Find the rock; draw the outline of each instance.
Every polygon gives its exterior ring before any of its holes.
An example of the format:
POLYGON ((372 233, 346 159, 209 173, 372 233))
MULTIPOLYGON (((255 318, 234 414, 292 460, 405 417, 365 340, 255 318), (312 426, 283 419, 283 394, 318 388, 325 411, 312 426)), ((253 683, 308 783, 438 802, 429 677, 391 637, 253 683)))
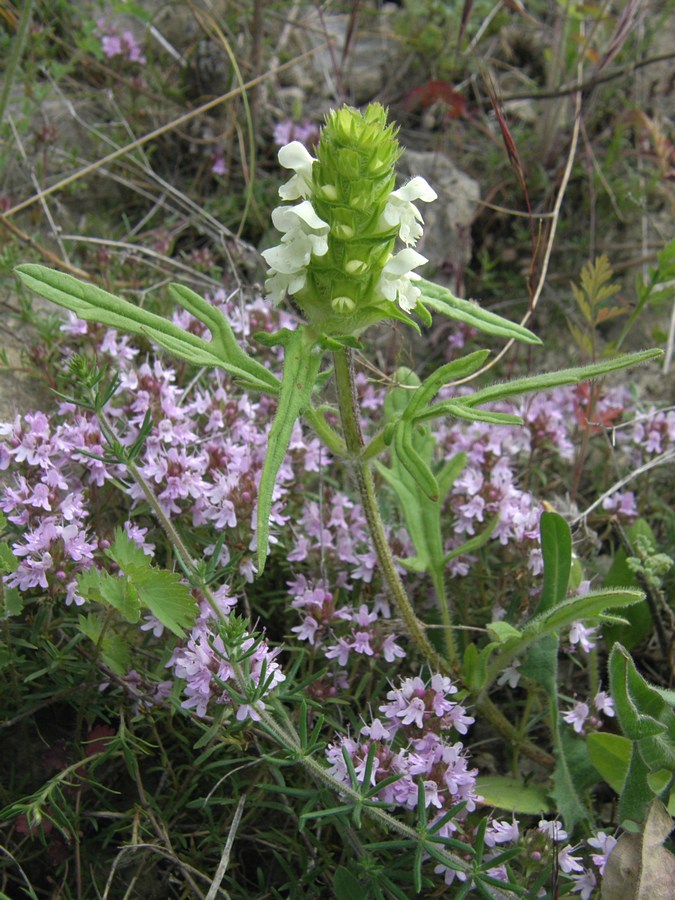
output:
POLYGON ((472 254, 471 227, 476 214, 481 189, 475 180, 463 172, 444 154, 437 152, 407 150, 398 165, 402 174, 423 176, 438 194, 438 199, 431 204, 417 203, 424 218, 424 235, 417 248, 430 261, 421 274, 430 277, 442 269, 451 289, 461 292, 463 285, 463 274, 472 254))

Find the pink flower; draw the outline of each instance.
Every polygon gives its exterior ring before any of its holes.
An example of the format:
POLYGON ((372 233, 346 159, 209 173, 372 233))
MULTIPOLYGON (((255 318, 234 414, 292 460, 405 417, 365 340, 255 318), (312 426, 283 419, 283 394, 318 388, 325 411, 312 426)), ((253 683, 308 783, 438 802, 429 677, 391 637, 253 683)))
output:
POLYGON ((574 622, 570 628, 569 639, 572 645, 579 644, 585 653, 589 653, 596 645, 593 640, 596 636, 597 626, 591 627, 587 627, 581 622, 574 622))
POLYGON ((588 704, 583 702, 577 702, 574 707, 563 716, 563 720, 567 723, 573 726, 575 732, 579 734, 583 733, 585 723, 590 714, 590 710, 588 704))

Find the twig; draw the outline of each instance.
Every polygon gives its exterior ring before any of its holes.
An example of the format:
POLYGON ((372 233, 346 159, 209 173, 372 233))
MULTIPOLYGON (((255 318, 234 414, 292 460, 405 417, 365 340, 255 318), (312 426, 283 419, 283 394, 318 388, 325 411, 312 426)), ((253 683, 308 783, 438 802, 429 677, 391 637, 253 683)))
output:
POLYGON ((220 888, 220 885, 228 867, 231 852, 234 841, 241 819, 246 798, 244 794, 240 799, 237 805, 224 849, 223 850, 215 876, 207 894, 205 900, 215 900, 217 894, 220 888))
MULTIPOLYGON (((541 296, 547 275, 558 225, 562 204, 571 175, 580 133, 582 97, 581 91, 577 91, 574 123, 567 161, 552 213, 551 225, 537 286, 532 297, 529 308, 521 320, 520 325, 525 325, 533 315, 541 296)), ((475 379, 495 366, 508 352, 516 341, 512 338, 493 359, 471 375, 452 383, 457 386, 475 379)))

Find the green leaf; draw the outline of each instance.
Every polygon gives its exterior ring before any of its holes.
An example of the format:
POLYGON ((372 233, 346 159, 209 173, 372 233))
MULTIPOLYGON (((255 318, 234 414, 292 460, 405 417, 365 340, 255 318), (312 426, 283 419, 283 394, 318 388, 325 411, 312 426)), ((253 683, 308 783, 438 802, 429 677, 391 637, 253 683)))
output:
POLYGON ((436 480, 428 465, 416 450, 413 444, 412 428, 408 422, 401 421, 394 432, 393 447, 396 457, 428 499, 434 502, 439 501, 439 488, 436 480))
POLYGON ((78 593, 87 600, 94 601, 111 606, 120 612, 124 619, 133 625, 139 621, 141 605, 138 592, 125 576, 113 576, 105 571, 96 569, 92 568, 80 574, 77 579, 78 593))
POLYGON ((123 571, 130 566, 140 566, 151 565, 150 559, 136 542, 130 538, 124 528, 117 527, 114 532, 113 542, 106 552, 106 555, 118 565, 123 571))
POLYGON ((623 590, 602 590, 591 592, 581 597, 570 598, 549 611, 537 615, 526 623, 522 629, 524 637, 528 639, 538 635, 558 633, 565 628, 571 626, 572 622, 599 618, 604 611, 609 608, 615 609, 620 607, 629 606, 642 600, 644 596, 641 591, 623 590))
POLYGON ((572 541, 570 527, 564 518, 555 512, 544 511, 541 516, 540 525, 540 532, 544 571, 543 586, 540 600, 537 611, 542 613, 556 606, 566 599, 569 583, 572 558, 572 541))
MULTIPOLYGON (((603 628, 603 637, 609 648, 617 641, 630 651, 644 640, 652 632, 653 623, 646 599, 640 603, 633 605, 622 614, 629 624, 621 625, 610 625, 603 628)), ((627 555, 623 547, 619 547, 604 582, 605 588, 618 587, 639 587, 634 571, 627 565, 627 555)), ((647 522, 643 519, 639 519, 625 529, 628 539, 633 546, 637 538, 648 541, 651 546, 657 547, 656 538, 647 522)))
MULTIPOLYGON (((404 407, 406 418, 415 419, 419 413, 436 395, 446 384, 469 375, 478 369, 486 360, 489 355, 489 351, 481 349, 444 365, 440 367, 422 383, 412 395, 404 407)), ((411 382, 403 381, 404 385, 411 382)))
POLYGON ((81 281, 69 275, 35 264, 26 264, 16 268, 17 275, 26 286, 39 295, 75 313, 79 318, 100 323, 130 333, 146 336, 178 356, 196 365, 218 366, 248 384, 274 393, 278 388, 271 380, 272 376, 259 364, 251 359, 239 348, 233 362, 220 340, 208 342, 182 329, 163 317, 150 312, 91 284, 81 281))
POLYGON ((652 349, 631 354, 581 367, 576 367, 495 384, 482 389, 455 401, 470 407, 489 402, 496 402, 512 396, 535 391, 545 390, 562 385, 578 383, 600 377, 625 368, 647 362, 663 355, 662 350, 652 349))
POLYGON ((623 733, 630 739, 635 741, 661 734, 667 730, 667 725, 660 720, 668 708, 660 694, 649 686, 638 672, 630 655, 621 644, 616 643, 610 655, 609 668, 611 693, 615 703, 616 716, 623 733))
POLYGON ((146 565, 142 567, 130 566, 125 572, 131 583, 138 593, 141 604, 149 609, 152 614, 167 628, 178 637, 183 637, 186 629, 191 629, 194 625, 198 610, 197 603, 188 586, 181 582, 180 575, 146 565))
POLYGON ((649 769, 641 756, 636 742, 632 742, 632 748, 630 761, 623 789, 620 796, 619 805, 619 816, 621 821, 627 819, 639 823, 643 821, 650 801, 654 799, 654 795, 649 786, 648 779, 649 769))
POLYGON ((598 772, 617 794, 621 794, 628 772, 632 751, 632 743, 628 738, 606 732, 590 733, 587 738, 587 747, 591 761, 598 772))
POLYGON ((492 642, 484 646, 480 652, 474 643, 469 643, 465 650, 462 670, 464 683, 472 693, 476 694, 483 690, 487 682, 487 665, 492 654, 499 645, 497 642, 492 642))
POLYGON ((114 672, 118 675, 125 675, 129 668, 130 656, 130 648, 128 643, 122 635, 115 634, 107 628, 105 618, 92 612, 85 616, 81 614, 78 618, 79 630, 97 646, 103 662, 114 672))
POLYGON ((468 407, 460 401, 444 401, 428 408, 415 419, 421 422, 447 415, 469 421, 480 421, 488 424, 503 425, 523 425, 524 421, 521 416, 515 414, 496 412, 468 407))
POLYGON ((19 565, 19 561, 15 556, 7 542, 0 542, 0 575, 5 575, 10 574, 16 571, 19 565))
POLYGON ((516 340, 531 344, 542 344, 541 340, 529 330, 480 307, 477 303, 456 297, 447 289, 424 279, 416 280, 416 286, 420 288, 422 293, 420 299, 424 305, 452 319, 460 321, 485 333, 516 340))
POLYGON ((221 358, 228 360, 258 383, 265 385, 267 390, 276 393, 279 388, 279 383, 275 376, 261 364, 249 356, 239 345, 228 321, 223 313, 186 286, 173 283, 169 287, 169 292, 180 305, 206 325, 212 336, 212 344, 221 358))
POLYGON ((579 821, 590 822, 590 814, 583 800, 583 793, 597 782, 597 774, 590 760, 584 740, 575 737, 565 730, 560 732, 556 750, 557 760, 553 778, 555 787, 551 794, 556 806, 556 810, 562 815, 567 830, 571 832, 579 821))
POLYGON ((333 891, 337 900, 364 900, 364 890, 357 878, 344 866, 341 866, 336 869, 333 881, 333 891))
POLYGON ((295 422, 309 404, 321 362, 321 355, 315 348, 313 339, 302 326, 289 336, 285 349, 283 373, 277 411, 269 435, 267 452, 261 476, 258 496, 257 533, 258 571, 260 575, 265 568, 269 538, 269 521, 276 478, 287 451, 295 422))
POLYGON ((10 588, 4 587, 4 607, 8 615, 13 616, 20 615, 24 608, 23 598, 19 591, 15 588, 10 588))
POLYGON ((494 775, 478 776, 476 783, 476 792, 483 797, 486 804, 518 814, 538 816, 548 812, 550 805, 546 786, 533 784, 527 785, 522 780, 506 776, 494 775))
POLYGON ((522 636, 519 630, 505 621, 494 621, 486 626, 489 635, 499 643, 502 644, 508 643, 514 639, 518 640, 522 636))

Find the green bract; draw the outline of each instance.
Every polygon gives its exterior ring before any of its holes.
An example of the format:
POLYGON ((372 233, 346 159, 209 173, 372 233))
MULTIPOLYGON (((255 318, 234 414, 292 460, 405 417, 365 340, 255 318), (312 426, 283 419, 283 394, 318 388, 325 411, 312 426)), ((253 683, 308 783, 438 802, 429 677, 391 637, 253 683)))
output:
POLYGON ((437 196, 423 178, 417 177, 395 191, 395 165, 402 152, 394 125, 387 125, 385 108, 374 103, 363 113, 348 106, 328 114, 318 146, 316 160, 296 141, 280 149, 280 163, 296 173, 279 191, 282 200, 302 200, 295 206, 278 206, 273 215, 274 224, 282 234, 281 244, 262 253, 270 267, 266 287, 275 303, 290 293, 309 321, 325 335, 356 335, 375 322, 391 317, 411 322, 407 314, 416 308, 420 292, 413 282, 419 277, 412 270, 427 261, 409 245, 395 254, 396 239, 413 246, 422 234, 422 218, 412 200, 432 201, 437 196))

